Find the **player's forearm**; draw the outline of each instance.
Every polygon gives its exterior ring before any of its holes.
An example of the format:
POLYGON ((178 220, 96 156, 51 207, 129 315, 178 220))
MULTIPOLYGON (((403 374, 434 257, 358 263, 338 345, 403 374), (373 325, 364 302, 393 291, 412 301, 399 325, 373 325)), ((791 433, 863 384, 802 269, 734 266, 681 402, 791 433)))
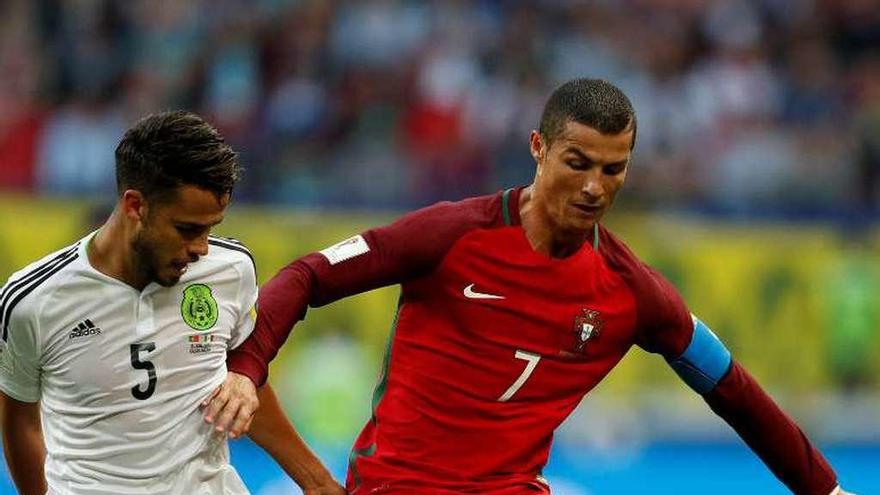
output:
POLYGON ((285 342, 295 323, 304 317, 313 289, 313 274, 303 262, 295 261, 284 268, 260 289, 257 306, 258 310, 257 323, 252 333, 244 343, 230 353, 226 364, 229 370, 248 376, 259 386, 265 383, 268 373, 268 365, 285 342))
POLYGON ((10 474, 18 490, 21 495, 42 495, 46 493, 47 486, 44 474, 45 451, 40 434, 4 434, 5 453, 10 474))
POLYGON ((42 495, 46 493, 47 486, 44 474, 45 450, 37 405, 28 405, 22 408, 23 403, 16 403, 6 397, 3 414, 3 435, 4 451, 10 473, 20 495, 42 495))
POLYGON ((273 390, 266 384, 257 391, 261 405, 254 418, 249 435, 257 444, 273 457, 287 474, 305 491, 336 484, 332 476, 320 460, 309 448, 297 432, 286 416, 273 390))
POLYGON ((739 364, 734 362, 729 372, 710 393, 703 396, 711 408, 729 424, 780 480, 784 482, 796 495, 828 495, 837 485, 836 475, 822 455, 817 451, 794 421, 786 415, 739 364))

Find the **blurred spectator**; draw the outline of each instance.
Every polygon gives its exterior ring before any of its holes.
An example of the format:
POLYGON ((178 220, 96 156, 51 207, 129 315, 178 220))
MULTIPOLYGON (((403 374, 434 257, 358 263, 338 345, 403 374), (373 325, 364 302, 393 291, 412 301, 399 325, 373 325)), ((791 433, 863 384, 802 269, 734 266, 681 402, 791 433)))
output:
POLYGON ((525 144, 547 94, 560 81, 574 77, 611 78, 632 96, 639 118, 639 138, 629 186, 636 191, 631 202, 748 215, 791 213, 818 215, 846 212, 857 219, 876 218, 878 194, 880 11, 873 0, 635 0, 627 2, 436 0, 191 0, 176 2, 105 0, 16 0, 3 3, 0 40, 0 164, 4 171, 0 187, 47 192, 83 193, 109 186, 100 182, 112 161, 112 146, 123 123, 167 107, 185 107, 207 114, 239 148, 249 172, 241 189, 243 199, 315 206, 406 207, 488 191, 527 181, 534 170, 525 144))
POLYGON ((62 194, 85 194, 100 193, 106 195, 115 193, 115 164, 114 151, 124 131, 126 122, 115 108, 103 104, 83 102, 71 104, 58 109, 48 118, 38 152, 37 175, 37 189, 43 193, 62 194))
POLYGON ((0 8, 0 71, 4 76, 0 78, 0 173, 0 189, 13 190, 30 190, 34 185, 37 140, 43 124, 43 113, 38 108, 36 97, 38 93, 40 64, 41 60, 35 49, 36 41, 28 30, 27 20, 34 14, 26 1, 5 2, 0 8))
POLYGON ((855 186, 858 208, 864 211, 877 212, 880 208, 880 59, 866 57, 857 65, 856 76, 856 106, 858 110, 855 117, 857 146, 857 180, 855 186))

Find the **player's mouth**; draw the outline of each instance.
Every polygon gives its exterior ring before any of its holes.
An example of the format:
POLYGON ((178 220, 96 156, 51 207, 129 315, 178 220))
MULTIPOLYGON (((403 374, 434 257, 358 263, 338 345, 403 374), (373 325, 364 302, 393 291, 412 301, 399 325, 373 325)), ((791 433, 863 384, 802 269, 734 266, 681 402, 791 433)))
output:
POLYGON ((571 205, 585 216, 590 218, 594 218, 598 217, 601 213, 603 209, 601 206, 594 206, 580 203, 576 203, 571 205))
POLYGON ((171 263, 172 268, 176 271, 177 275, 178 276, 182 276, 187 271, 188 263, 186 262, 180 262, 176 261, 171 263))

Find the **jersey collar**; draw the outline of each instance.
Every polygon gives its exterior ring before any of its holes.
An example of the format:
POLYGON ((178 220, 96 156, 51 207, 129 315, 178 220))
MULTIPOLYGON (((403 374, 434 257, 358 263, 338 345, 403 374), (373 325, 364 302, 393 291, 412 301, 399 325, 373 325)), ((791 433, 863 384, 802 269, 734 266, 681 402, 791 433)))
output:
MULTIPOLYGON (((503 203, 501 207, 504 224, 507 226, 517 226, 521 225, 521 219, 519 213, 519 202, 521 191, 527 186, 519 186, 521 187, 509 188, 503 191, 501 199, 503 203)), ((591 239, 594 250, 598 250, 600 237, 599 232, 599 226, 597 221, 594 225, 591 239)))

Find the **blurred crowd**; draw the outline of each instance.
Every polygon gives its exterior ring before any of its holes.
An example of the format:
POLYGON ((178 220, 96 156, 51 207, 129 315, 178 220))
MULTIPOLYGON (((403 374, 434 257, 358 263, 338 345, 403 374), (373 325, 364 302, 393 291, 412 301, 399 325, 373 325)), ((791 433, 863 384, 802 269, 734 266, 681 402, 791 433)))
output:
POLYGON ((106 194, 113 191, 113 150, 123 131, 139 116, 166 108, 188 108, 206 115, 240 152, 247 176, 236 195, 243 200, 320 207, 410 207, 529 182, 535 170, 527 149, 528 132, 536 127, 544 101, 556 84, 575 77, 601 77, 616 83, 632 97, 639 120, 638 141, 625 195, 628 204, 744 215, 781 214, 876 218, 880 200, 880 10, 877 0, 449 0, 5 0, 0 7, 0 189, 32 191, 42 195, 106 194))

